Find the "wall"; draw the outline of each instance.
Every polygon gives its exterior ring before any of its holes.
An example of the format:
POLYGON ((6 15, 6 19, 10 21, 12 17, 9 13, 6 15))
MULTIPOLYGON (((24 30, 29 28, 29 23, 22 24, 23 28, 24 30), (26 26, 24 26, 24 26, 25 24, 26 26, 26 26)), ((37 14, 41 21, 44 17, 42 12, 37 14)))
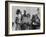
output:
MULTIPOLYGON (((0 37, 5 37, 4 35, 5 35, 5 0, 0 0, 0 37)), ((46 32, 45 32, 45 34, 40 34, 40 35, 24 35, 24 36, 11 36, 11 37, 46 37, 46 32)), ((45 6, 46 6, 46 0, 19 0, 19 1, 29 1, 29 2, 32 2, 33 1, 33 2, 44 2, 45 3, 45 6)), ((9 35, 8 37, 10 37, 9 35)), ((46 7, 45 8, 46 9, 46 7)), ((46 17, 45 18, 46 19, 46 17)), ((46 24, 46 22, 45 23, 46 24)), ((18 1, 18 0, 17 0, 18 1)), ((46 13, 45 13, 46 14, 46 13)), ((46 15, 45 16, 46 16, 46 15)), ((45 21, 46 21, 46 20, 45 21)), ((45 26, 46 26, 46 25, 45 26)), ((46 30, 45 30, 46 31, 46 30)))

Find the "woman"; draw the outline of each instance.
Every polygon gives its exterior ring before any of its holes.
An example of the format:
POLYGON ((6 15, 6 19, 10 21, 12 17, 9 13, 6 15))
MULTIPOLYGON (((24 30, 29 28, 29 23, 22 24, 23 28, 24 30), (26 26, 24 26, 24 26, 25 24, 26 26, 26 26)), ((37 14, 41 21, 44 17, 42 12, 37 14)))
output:
POLYGON ((16 30, 21 30, 21 13, 20 9, 17 9, 16 14, 17 15, 15 20, 16 26, 16 30))

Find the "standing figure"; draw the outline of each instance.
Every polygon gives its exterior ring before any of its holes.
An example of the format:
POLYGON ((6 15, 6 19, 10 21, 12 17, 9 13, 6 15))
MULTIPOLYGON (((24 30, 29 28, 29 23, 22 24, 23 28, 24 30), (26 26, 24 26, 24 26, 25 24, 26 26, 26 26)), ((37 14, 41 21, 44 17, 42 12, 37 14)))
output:
POLYGON ((18 10, 16 12, 17 16, 15 20, 16 26, 16 30, 21 30, 21 13, 20 9, 16 9, 18 10))

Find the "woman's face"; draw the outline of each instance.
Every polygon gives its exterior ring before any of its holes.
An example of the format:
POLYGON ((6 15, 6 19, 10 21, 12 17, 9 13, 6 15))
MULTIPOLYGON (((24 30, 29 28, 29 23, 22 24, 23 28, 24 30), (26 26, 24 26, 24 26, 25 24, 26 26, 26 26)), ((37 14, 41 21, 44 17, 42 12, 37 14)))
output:
POLYGON ((18 14, 18 18, 21 19, 21 14, 18 14))

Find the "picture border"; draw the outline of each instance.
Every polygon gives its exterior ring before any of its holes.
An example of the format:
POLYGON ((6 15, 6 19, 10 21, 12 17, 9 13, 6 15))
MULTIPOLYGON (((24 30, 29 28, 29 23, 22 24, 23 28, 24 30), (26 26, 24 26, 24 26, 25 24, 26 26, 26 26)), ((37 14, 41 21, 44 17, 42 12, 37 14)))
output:
POLYGON ((5 1, 5 36, 13 36, 24 35, 30 35, 41 34, 45 34, 45 3, 35 2, 30 2, 18 1, 5 1), (14 2, 18 3, 22 3, 33 4, 42 4, 43 6, 43 18, 44 16, 43 21, 43 32, 41 33, 32 33, 20 34, 13 34, 9 35, 8 32, 8 2, 11 2, 16 3, 14 2))

